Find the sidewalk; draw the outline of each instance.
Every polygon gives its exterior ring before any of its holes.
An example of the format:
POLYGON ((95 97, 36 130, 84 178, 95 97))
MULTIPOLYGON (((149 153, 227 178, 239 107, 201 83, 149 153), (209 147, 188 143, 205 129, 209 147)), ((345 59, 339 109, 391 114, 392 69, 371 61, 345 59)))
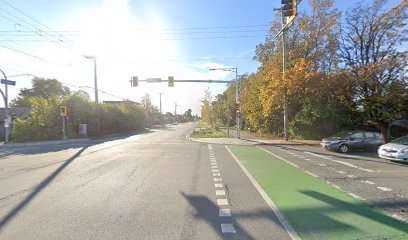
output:
POLYGON ((247 138, 243 135, 241 135, 241 139, 236 139, 235 137, 225 138, 192 138, 189 136, 185 137, 189 140, 195 141, 197 142, 214 144, 235 145, 249 146, 256 145, 305 145, 316 146, 320 145, 320 141, 310 140, 292 140, 286 141, 282 139, 275 139, 271 140, 265 139, 247 138))

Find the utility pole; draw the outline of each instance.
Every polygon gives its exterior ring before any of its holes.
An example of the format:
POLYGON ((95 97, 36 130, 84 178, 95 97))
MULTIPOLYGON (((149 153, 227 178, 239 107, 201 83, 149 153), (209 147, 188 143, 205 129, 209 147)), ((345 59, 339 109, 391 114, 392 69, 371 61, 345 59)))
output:
MULTIPOLYGON (((283 29, 282 36, 282 42, 283 68, 282 70, 283 74, 284 94, 284 135, 285 141, 288 141, 289 140, 288 135, 288 107, 287 90, 285 74, 286 68, 286 62, 287 58, 286 53, 287 55, 286 46, 286 29, 283 29)), ((284 11, 281 11, 282 17, 282 26, 284 27, 286 23, 286 20, 284 15, 284 11)))
POLYGON ((177 104, 175 101, 175 122, 177 122, 177 104))
POLYGON ((159 93, 160 97, 160 120, 159 118, 160 122, 160 125, 163 125, 162 118, 162 94, 164 93, 159 93))
POLYGON ((208 70, 211 70, 209 71, 219 70, 226 71, 230 71, 235 72, 235 78, 236 90, 235 97, 236 103, 235 101, 236 106, 236 110, 235 108, 236 114, 236 121, 237 127, 236 138, 239 139, 240 139, 240 121, 239 102, 239 84, 238 77, 237 68, 213 68, 208 70))
POLYGON ((286 79, 285 74, 287 66, 287 52, 286 45, 287 31, 294 21, 297 15, 297 5, 303 0, 281 0, 282 7, 274 10, 275 11, 280 11, 282 15, 282 27, 276 36, 282 36, 282 61, 283 65, 282 72, 282 77, 284 88, 284 135, 285 141, 289 141, 288 130, 288 99, 286 79))
POLYGON ((239 102, 239 87, 237 68, 235 68, 235 72, 236 86, 236 102, 237 106, 236 113, 237 131, 237 139, 240 139, 240 119, 239 102))

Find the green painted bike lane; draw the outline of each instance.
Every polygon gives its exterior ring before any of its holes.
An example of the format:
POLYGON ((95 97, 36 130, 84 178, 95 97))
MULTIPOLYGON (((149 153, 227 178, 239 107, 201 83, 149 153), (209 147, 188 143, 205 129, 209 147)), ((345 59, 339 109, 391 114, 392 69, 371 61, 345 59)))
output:
POLYGON ((399 221, 382 213, 355 199, 349 195, 291 165, 256 147, 232 146, 228 147, 251 174, 268 195, 302 239, 399 239, 408 239, 408 224, 399 221))

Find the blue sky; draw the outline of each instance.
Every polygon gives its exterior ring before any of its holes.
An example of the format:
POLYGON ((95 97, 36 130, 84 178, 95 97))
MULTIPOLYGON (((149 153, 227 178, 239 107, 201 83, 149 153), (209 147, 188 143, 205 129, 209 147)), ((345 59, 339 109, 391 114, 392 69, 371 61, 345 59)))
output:
MULTIPOLYGON (((119 100, 118 97, 139 101, 141 96, 147 92, 151 94, 154 103, 158 105, 158 93, 163 91, 164 111, 174 111, 174 101, 184 109, 193 108, 193 113, 199 113, 200 99, 205 88, 209 88, 215 94, 222 92, 226 85, 206 84, 176 84, 175 89, 169 89, 166 84, 142 84, 137 88, 131 88, 128 81, 130 76, 167 78, 171 74, 177 79, 221 79, 230 80, 234 78, 234 74, 226 72, 208 72, 210 67, 237 67, 239 74, 255 72, 259 65, 252 60, 256 45, 263 42, 268 31, 268 26, 274 15, 273 8, 280 6, 280 1, 260 0, 255 1, 199 0, 195 1, 179 0, 168 1, 162 0, 71 0, 58 1, 52 0, 28 1, 24 0, 6 0, 13 8, 0 0, 0 30, 17 32, 0 32, 0 45, 28 53, 34 57, 0 47, 0 68, 10 75, 29 73, 37 76, 55 78, 71 86, 72 90, 88 90, 93 99, 93 91, 89 88, 77 88, 72 86, 93 86, 93 64, 83 57, 83 53, 97 56, 99 88, 116 96, 101 93, 99 99, 104 100, 119 100), (64 38, 73 42, 56 43, 38 35, 36 28, 45 31, 48 27, 62 33, 64 38), (27 31, 28 36, 22 36, 21 30, 27 31), (40 26, 37 20, 44 24, 40 26)), ((30 87, 30 76, 14 77, 17 82, 17 87, 10 87, 10 98, 15 97, 21 87, 30 87)), ((360 1, 339 0, 334 4, 342 11, 360 1)), ((308 0, 303 0, 300 9, 309 9, 308 0)), ((391 0, 390 4, 396 4, 398 0, 391 0)))

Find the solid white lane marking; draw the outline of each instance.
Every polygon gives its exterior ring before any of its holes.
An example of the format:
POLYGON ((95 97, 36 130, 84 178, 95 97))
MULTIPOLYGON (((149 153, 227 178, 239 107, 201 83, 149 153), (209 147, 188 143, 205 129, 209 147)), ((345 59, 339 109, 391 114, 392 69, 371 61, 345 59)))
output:
POLYGON ((310 161, 312 159, 306 158, 303 160, 310 161))
MULTIPOLYGON (((275 204, 269 197, 265 191, 263 189, 252 176, 239 160, 232 152, 228 147, 229 146, 224 146, 243 171, 260 194, 269 207, 270 207, 274 214, 282 225, 292 240, 300 240, 300 238, 293 228, 285 218, 284 216, 279 210, 275 204)), ((265 150, 259 147, 258 148, 260 149, 265 151, 265 150)))
POLYGON ((360 182, 364 183, 371 185, 375 185, 375 183, 371 181, 365 180, 366 181, 362 181, 360 182))
POLYGON ((219 209, 219 217, 231 217, 231 213, 230 209, 219 209))
POLYGON ((359 196, 350 192, 348 192, 349 195, 356 199, 364 201, 367 199, 362 198, 359 196))
POLYGON ((379 189, 383 191, 388 191, 386 192, 391 191, 392 191, 392 189, 385 187, 376 187, 379 189))
POLYGON ((218 168, 218 166, 211 166, 211 168, 218 168))
POLYGON ((222 233, 236 233, 236 231, 233 225, 234 224, 221 224, 221 227, 222 233))
POLYGON ((353 164, 338 160, 333 159, 323 156, 322 155, 309 152, 307 153, 310 154, 327 160, 341 164, 349 167, 361 170, 366 172, 370 172, 371 173, 375 171, 373 170, 357 166, 353 164))
POLYGON ((226 195, 225 190, 216 190, 216 195, 218 196, 222 196, 226 195))
POLYGON ((354 175, 347 175, 347 177, 353 178, 357 177, 354 175))
POLYGON ((214 182, 221 182, 223 180, 220 178, 214 178, 214 182))
POLYGON ((347 172, 343 171, 335 171, 338 173, 343 174, 347 174, 347 172))
POLYGON ((217 205, 222 206, 228 205, 228 200, 226 199, 217 199, 217 205))
POLYGON ((218 183, 214 184, 215 188, 223 188, 223 184, 221 183, 218 183))
POLYGON ((220 175, 220 173, 213 173, 213 177, 219 177, 220 175))
POLYGON ((306 173, 314 177, 319 178, 319 176, 310 172, 306 170, 304 170, 306 173))

